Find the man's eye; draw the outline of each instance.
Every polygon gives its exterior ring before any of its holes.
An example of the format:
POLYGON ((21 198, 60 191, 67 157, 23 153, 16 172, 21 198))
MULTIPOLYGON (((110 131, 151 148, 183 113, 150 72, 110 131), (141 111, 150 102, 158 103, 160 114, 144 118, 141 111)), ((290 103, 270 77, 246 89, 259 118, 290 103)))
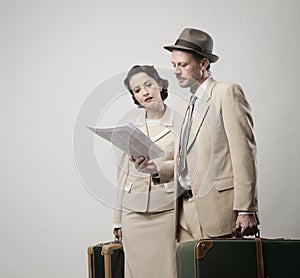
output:
POLYGON ((147 87, 151 87, 152 85, 152 83, 146 83, 145 86, 147 87))
POLYGON ((135 88, 134 93, 139 93, 140 89, 136 89, 135 88))

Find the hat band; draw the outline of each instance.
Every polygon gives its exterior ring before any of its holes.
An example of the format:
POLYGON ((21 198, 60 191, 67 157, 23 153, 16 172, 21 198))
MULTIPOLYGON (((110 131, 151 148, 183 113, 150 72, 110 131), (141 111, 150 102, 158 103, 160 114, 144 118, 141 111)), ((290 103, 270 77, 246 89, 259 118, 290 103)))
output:
POLYGON ((182 39, 178 39, 175 43, 175 45, 179 45, 191 48, 194 50, 202 52, 210 53, 211 55, 212 51, 210 50, 203 50, 202 48, 195 44, 188 41, 182 39))

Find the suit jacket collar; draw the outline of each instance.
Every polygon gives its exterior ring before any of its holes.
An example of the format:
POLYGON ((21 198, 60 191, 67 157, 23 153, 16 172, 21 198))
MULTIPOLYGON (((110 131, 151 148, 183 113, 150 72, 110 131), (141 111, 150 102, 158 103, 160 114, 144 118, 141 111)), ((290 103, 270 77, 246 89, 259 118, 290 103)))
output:
MULTIPOLYGON (((168 107, 166 105, 166 109, 165 112, 163 116, 160 120, 160 125, 162 130, 155 136, 150 138, 154 143, 166 135, 171 132, 171 129, 173 126, 174 111, 168 107), (162 126, 165 126, 165 128, 162 128, 162 126)), ((142 130, 146 131, 146 111, 144 108, 144 111, 139 115, 137 119, 136 126, 140 128, 142 130)))
POLYGON ((210 78, 207 85, 203 95, 201 99, 195 102, 194 115, 192 126, 192 127, 188 144, 188 146, 187 150, 190 150, 189 149, 195 140, 205 117, 206 117, 208 111, 210 106, 210 100, 212 95, 212 91, 214 87, 217 83, 213 78, 210 78))

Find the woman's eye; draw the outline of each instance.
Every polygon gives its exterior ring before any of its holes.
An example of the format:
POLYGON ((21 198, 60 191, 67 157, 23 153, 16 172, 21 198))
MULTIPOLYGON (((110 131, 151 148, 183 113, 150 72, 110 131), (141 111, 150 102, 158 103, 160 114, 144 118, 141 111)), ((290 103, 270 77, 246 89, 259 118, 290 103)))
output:
POLYGON ((145 86, 147 87, 151 87, 152 85, 152 83, 146 83, 145 86))
POLYGON ((139 93, 140 89, 136 89, 135 88, 134 93, 139 93))

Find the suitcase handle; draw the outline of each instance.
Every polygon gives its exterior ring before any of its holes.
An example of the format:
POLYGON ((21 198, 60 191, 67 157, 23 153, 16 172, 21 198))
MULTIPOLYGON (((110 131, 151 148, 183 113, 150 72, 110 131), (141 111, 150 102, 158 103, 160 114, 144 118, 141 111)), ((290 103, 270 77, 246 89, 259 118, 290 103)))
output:
MULTIPOLYGON (((241 227, 237 227, 237 228, 232 229, 232 238, 234 239, 238 239, 243 238, 243 236, 241 230, 242 228, 241 227)), ((260 231, 257 227, 256 235, 255 233, 255 238, 260 238, 260 231)))
POLYGON ((232 231, 232 238, 236 239, 240 238, 244 238, 243 237, 241 230, 241 227, 236 227, 238 228, 234 228, 232 231))

